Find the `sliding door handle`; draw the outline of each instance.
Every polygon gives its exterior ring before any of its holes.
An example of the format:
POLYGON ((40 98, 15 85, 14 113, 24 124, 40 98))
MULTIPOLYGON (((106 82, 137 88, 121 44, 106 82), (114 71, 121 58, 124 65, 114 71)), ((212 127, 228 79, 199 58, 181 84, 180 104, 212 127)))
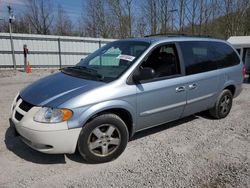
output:
POLYGON ((190 83, 189 88, 190 90, 195 89, 196 89, 198 85, 195 83, 191 84, 190 83))
POLYGON ((181 86, 176 88, 176 92, 181 92, 185 91, 185 86, 181 86))

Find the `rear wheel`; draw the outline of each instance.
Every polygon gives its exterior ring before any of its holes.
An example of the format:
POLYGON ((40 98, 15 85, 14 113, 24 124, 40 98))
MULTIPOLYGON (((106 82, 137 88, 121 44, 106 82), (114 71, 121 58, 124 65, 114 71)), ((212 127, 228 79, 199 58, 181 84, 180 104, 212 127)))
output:
POLYGON ((112 114, 104 114, 95 118, 85 125, 82 130, 79 137, 78 142, 78 148, 79 152, 83 158, 87 161, 91 163, 101 163, 110 161, 118 157, 123 152, 126 147, 128 140, 129 136, 128 131, 126 125, 118 115, 112 114))
POLYGON ((217 119, 225 118, 229 113, 231 109, 232 105, 233 97, 231 91, 225 89, 220 95, 215 105, 212 109, 209 110, 211 116, 217 119))

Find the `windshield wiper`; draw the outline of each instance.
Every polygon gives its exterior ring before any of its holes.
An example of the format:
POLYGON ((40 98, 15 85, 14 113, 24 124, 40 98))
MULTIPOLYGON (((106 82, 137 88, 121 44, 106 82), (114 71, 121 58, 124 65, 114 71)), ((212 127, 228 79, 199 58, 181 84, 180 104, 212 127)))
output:
POLYGON ((80 72, 88 75, 93 76, 96 78, 98 78, 98 80, 102 81, 104 78, 101 74, 97 73, 97 70, 87 67, 83 66, 74 66, 70 67, 66 67, 61 70, 66 71, 68 70, 80 72))
POLYGON ((89 67, 83 66, 74 66, 73 68, 77 69, 84 70, 91 72, 97 73, 97 70, 89 67))

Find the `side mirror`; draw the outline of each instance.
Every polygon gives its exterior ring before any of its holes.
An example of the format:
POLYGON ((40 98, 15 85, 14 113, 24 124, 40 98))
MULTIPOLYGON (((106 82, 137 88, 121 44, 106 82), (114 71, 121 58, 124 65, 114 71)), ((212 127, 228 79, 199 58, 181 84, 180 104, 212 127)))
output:
POLYGON ((144 80, 153 79, 155 75, 155 72, 152 68, 146 67, 142 69, 138 71, 136 71, 138 72, 134 74, 133 78, 135 81, 139 81, 144 80))

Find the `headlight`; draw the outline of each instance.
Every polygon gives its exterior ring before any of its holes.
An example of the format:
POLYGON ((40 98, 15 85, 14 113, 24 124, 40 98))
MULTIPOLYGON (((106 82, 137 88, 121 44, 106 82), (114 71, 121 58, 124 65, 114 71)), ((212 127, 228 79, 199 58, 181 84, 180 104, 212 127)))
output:
POLYGON ((58 109, 46 107, 44 107, 38 111, 35 115, 33 119, 35 120, 33 121, 44 123, 58 123, 69 120, 72 117, 73 113, 71 110, 67 109, 58 109))

